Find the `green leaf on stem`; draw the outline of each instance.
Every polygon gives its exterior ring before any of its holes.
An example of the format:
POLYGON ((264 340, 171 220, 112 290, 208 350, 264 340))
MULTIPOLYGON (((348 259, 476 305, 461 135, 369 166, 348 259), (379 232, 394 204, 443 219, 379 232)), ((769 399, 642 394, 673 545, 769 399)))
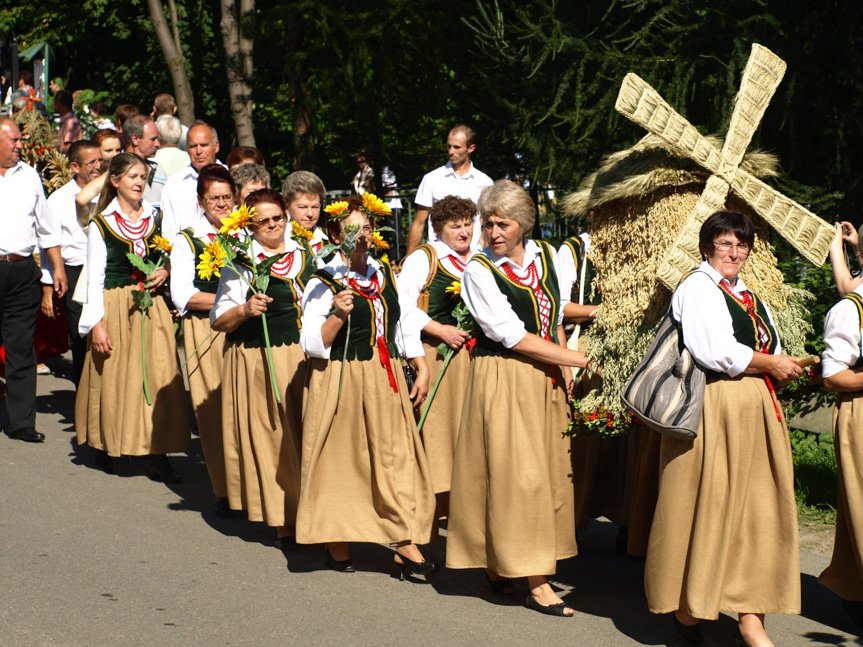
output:
POLYGON ((142 258, 136 254, 127 251, 126 255, 131 264, 137 269, 143 272, 147 276, 152 275, 156 270, 158 266, 156 263, 142 258))
POLYGON ((132 292, 133 302, 144 312, 145 316, 148 308, 153 305, 153 300, 149 290, 135 290, 132 292))

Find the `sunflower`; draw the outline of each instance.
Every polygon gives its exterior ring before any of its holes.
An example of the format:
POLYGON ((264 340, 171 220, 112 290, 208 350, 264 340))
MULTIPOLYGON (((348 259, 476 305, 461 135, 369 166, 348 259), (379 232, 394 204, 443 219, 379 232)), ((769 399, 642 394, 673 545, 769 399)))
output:
POLYGON ((158 249, 168 254, 172 253, 172 246, 167 239, 161 236, 156 235, 153 240, 149 247, 154 250, 158 249))
POLYGON ((216 240, 206 245, 204 250, 200 256, 201 262, 196 266, 202 279, 209 280, 214 275, 220 278, 220 271, 225 265, 226 254, 218 240, 216 240))
POLYGON ((460 281, 453 281, 449 286, 445 288, 445 292, 450 294, 454 297, 452 298, 456 298, 460 297, 461 285, 460 281))
POLYGON ((231 212, 227 218, 221 218, 222 226, 218 233, 232 235, 237 233, 242 229, 246 227, 251 219, 256 215, 253 207, 249 208, 247 205, 243 204, 240 208, 235 211, 231 212))
POLYGON ((387 264, 391 263, 390 262, 388 255, 386 253, 382 255, 380 259, 379 259, 381 263, 387 264))
POLYGON ((367 212, 369 216, 387 216, 391 214, 390 208, 386 205, 384 201, 379 198, 375 195, 367 192, 368 193, 363 194, 363 207, 367 212))
POLYGON ((375 231, 372 236, 372 246, 381 249, 389 249, 390 247, 389 243, 386 242, 383 237, 379 232, 375 231))
POLYGON ((291 223, 292 234, 292 238, 297 241, 302 240, 309 241, 313 238, 314 234, 310 231, 295 221, 292 220, 291 223))
POLYGON ((340 220, 348 215, 348 205, 347 201, 336 201, 325 207, 324 211, 329 214, 331 220, 340 220))

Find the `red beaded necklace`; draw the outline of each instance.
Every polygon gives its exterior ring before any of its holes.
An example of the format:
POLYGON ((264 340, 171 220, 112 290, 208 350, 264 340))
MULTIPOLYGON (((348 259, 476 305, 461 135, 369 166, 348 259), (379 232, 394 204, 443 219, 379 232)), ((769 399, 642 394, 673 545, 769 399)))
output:
MULTIPOLYGON (((294 253, 289 253, 284 257, 271 265, 270 270, 271 273, 281 278, 287 278, 290 273, 294 260, 294 253)), ((268 257, 263 253, 259 253, 258 258, 259 263, 265 261, 268 257)))
POLYGON ((133 244, 133 248, 137 256, 146 257, 147 253, 147 248, 143 240, 149 227, 149 216, 144 216, 135 224, 128 223, 119 212, 115 211, 113 215, 119 232, 121 236, 133 244))
POLYGON ((466 263, 461 260, 460 258, 453 254, 449 254, 449 258, 454 267, 461 273, 463 273, 466 267, 466 263))
POLYGON ((542 329, 540 335, 547 339, 551 339, 550 330, 551 301, 542 289, 539 278, 539 274, 535 262, 531 262, 526 271, 525 275, 521 276, 517 274, 511 262, 507 261, 501 267, 508 278, 512 281, 518 284, 529 288, 533 291, 539 307, 541 318, 541 323, 542 329))

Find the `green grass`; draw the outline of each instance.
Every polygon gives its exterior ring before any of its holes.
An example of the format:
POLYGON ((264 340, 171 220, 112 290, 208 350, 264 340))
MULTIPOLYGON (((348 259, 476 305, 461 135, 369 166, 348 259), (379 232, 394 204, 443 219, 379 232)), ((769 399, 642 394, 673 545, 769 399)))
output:
POLYGON ((834 525, 836 517, 837 485, 837 469, 832 434, 818 434, 792 429, 789 433, 792 448, 795 480, 795 492, 799 521, 814 525, 834 525))

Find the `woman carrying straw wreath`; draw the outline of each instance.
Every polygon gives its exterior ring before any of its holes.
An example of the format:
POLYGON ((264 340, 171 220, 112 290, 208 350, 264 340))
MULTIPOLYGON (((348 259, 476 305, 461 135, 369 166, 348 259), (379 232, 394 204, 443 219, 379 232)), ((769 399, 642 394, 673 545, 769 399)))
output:
POLYGON ((428 387, 428 370, 418 330, 403 326, 393 271, 387 262, 378 262, 369 255, 376 219, 389 213, 384 203, 371 193, 327 206, 329 239, 339 247, 331 260, 314 274, 304 294, 302 346, 311 358, 304 415, 302 489, 297 525, 297 539, 302 544, 327 543, 327 567, 340 572, 354 572, 348 542, 388 543, 397 547, 394 560, 403 577, 407 573, 427 575, 439 569, 436 563, 426 561, 418 546, 429 543, 435 536, 435 500, 430 471, 415 424, 413 407, 423 403, 428 387), (403 354, 412 359, 417 369, 416 384, 409 390, 399 358, 403 354))
POLYGON ((142 199, 149 169, 144 160, 135 154, 121 153, 112 159, 96 211, 88 226, 87 303, 83 306, 78 333, 88 336, 87 352, 76 401, 76 424, 78 444, 87 443, 96 450, 97 466, 111 474, 114 470, 112 456, 149 456, 148 477, 168 483, 181 483, 182 479, 173 469, 165 454, 188 451, 190 439, 185 390, 179 367, 172 321, 167 304, 161 296, 154 297, 146 312, 136 303, 136 294, 154 293, 168 280, 168 269, 163 265, 147 277, 135 267, 126 254, 133 254, 145 261, 152 261, 171 247, 161 238, 154 207, 142 199), (150 405, 147 401, 147 386, 154 396, 150 405))
POLYGON ((458 328, 454 310, 461 301, 459 294, 462 277, 466 264, 472 255, 471 244, 476 206, 472 200, 448 195, 432 207, 429 216, 438 240, 422 246, 405 259, 398 281, 400 307, 410 326, 421 330, 426 361, 430 370, 430 384, 435 384, 440 377, 444 362, 439 346, 443 344, 454 352, 432 401, 425 402, 421 408, 425 416, 421 432, 424 448, 431 470, 435 492, 438 498, 438 518, 447 517, 453 459, 463 407, 470 360, 469 349, 465 347, 472 334, 458 328), (424 294, 424 308, 418 307, 417 300, 424 294))
POLYGON ((826 390, 840 393, 834 415, 834 441, 839 480, 837 515, 832 563, 820 574, 819 581, 839 596, 846 611, 858 626, 863 626, 863 537, 859 530, 863 521, 863 489, 860 484, 863 473, 863 444, 858 436, 863 425, 863 373, 859 369, 861 357, 861 315, 863 311, 863 285, 859 285, 830 310, 825 321, 825 350, 823 354, 822 373, 826 390))
POLYGON ((221 219, 228 217, 234 206, 236 190, 231 173, 218 163, 202 167, 197 182, 198 202, 205 213, 196 224, 179 232, 173 244, 171 279, 171 294, 174 304, 182 319, 184 346, 191 399, 199 432, 206 465, 215 497, 213 513, 218 516, 233 516, 228 500, 222 430, 222 397, 221 392, 223 365, 225 350, 225 335, 210 328, 209 313, 214 305, 220 277, 214 275, 204 276, 197 266, 206 246, 213 243, 222 224, 221 219))
POLYGON ((720 611, 739 613, 736 644, 754 646, 773 645, 765 632, 764 613, 800 613, 800 578, 797 521, 791 452, 786 424, 774 391, 803 373, 795 357, 783 355, 771 314, 761 299, 747 289, 740 275, 754 244, 754 228, 748 216, 723 210, 708 217, 700 231, 699 245, 703 260, 697 270, 685 277, 672 296, 672 315, 681 326, 684 344, 708 374, 702 418, 695 440, 661 437, 659 496, 649 540, 644 585, 652 613, 675 613, 674 628, 693 644, 703 641, 699 619, 716 619, 720 611))
POLYGON ((561 295, 556 270, 557 253, 546 243, 525 238, 536 220, 536 207, 524 190, 509 180, 500 180, 482 191, 478 204, 484 234, 489 245, 466 265, 461 294, 476 323, 476 336, 465 395, 466 407, 462 416, 453 469, 447 553, 448 568, 484 568, 494 593, 513 594, 512 578, 527 577, 530 592, 524 601, 527 607, 545 614, 569 617, 575 613, 555 594, 546 577, 555 573, 557 561, 577 555, 568 436, 564 434, 570 415, 566 390, 572 388, 571 367, 587 367, 585 354, 567 348, 561 324, 568 295, 561 295))
MULTIPOLYGON (((306 359, 300 344, 300 308, 302 292, 316 265, 307 246, 286 235, 287 220, 286 207, 281 194, 269 189, 261 189, 250 194, 244 203, 253 215, 246 226, 252 235, 249 255, 238 253, 234 261, 222 268, 218 290, 210 317, 212 329, 226 333, 226 349, 222 377, 222 417, 228 500, 231 510, 246 510, 250 521, 261 521, 277 529, 276 547, 284 551, 295 550, 295 523, 299 496, 302 411, 306 359), (256 275, 250 256, 260 265, 275 256, 282 256, 269 267, 269 283, 263 292, 252 290, 256 275), (272 370, 268 362, 267 338, 271 347, 272 370), (277 397, 273 384, 279 389, 277 397)), ((211 255, 220 251, 211 247, 211 255)))

